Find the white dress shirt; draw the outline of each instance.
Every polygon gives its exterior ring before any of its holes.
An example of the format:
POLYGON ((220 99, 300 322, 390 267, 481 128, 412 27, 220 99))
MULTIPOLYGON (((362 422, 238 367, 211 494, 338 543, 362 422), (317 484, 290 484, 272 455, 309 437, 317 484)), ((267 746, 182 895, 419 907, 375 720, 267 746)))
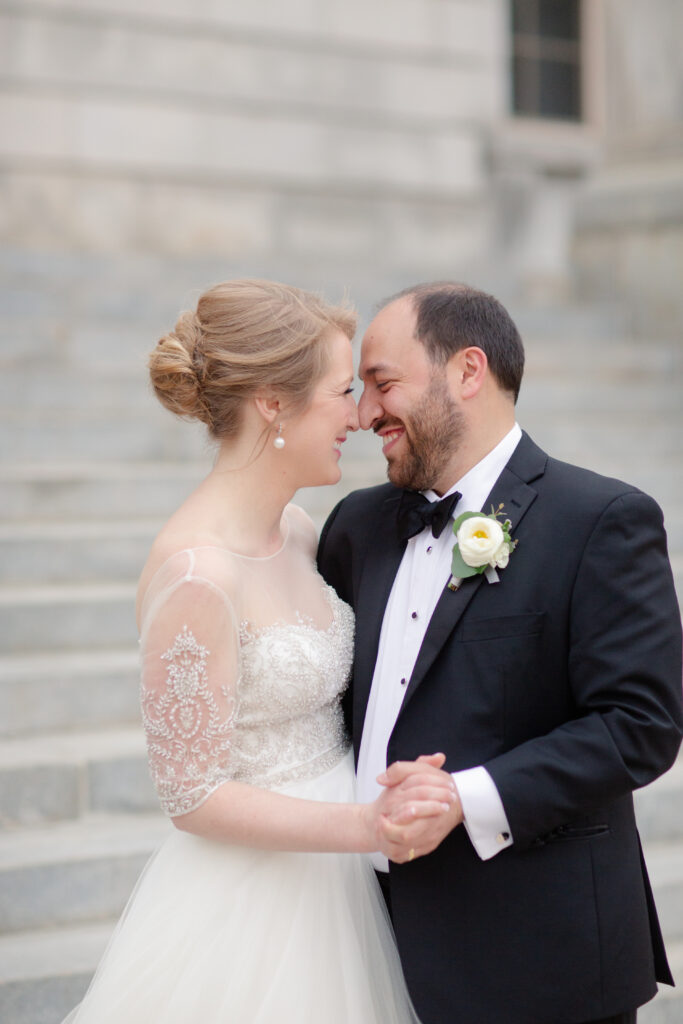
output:
MULTIPOLYGON (((428 625, 439 598, 449 580, 453 543, 452 529, 446 528, 436 540, 428 527, 409 540, 393 584, 383 619, 376 662, 362 735, 357 772, 357 795, 361 802, 374 802, 382 788, 375 779, 386 769, 386 750, 428 625)), ((465 828, 479 856, 487 860, 512 843, 510 829, 497 788, 485 768, 478 766, 453 774, 463 808, 465 828)), ((462 495, 454 512, 456 517, 466 511, 480 511, 491 490, 521 439, 521 428, 516 424, 490 453, 452 486, 447 495, 457 490, 462 495)), ((370 859, 378 870, 388 870, 388 860, 376 852, 370 859)), ((439 497, 431 490, 423 494, 432 501, 439 497)))

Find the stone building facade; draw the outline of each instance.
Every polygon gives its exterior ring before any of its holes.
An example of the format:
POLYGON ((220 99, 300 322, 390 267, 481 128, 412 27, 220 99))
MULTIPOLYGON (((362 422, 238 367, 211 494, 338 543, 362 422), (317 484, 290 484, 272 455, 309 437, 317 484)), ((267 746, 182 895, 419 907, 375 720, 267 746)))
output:
MULTIPOLYGON (((639 288, 641 322, 661 313, 665 328, 680 311, 676 272, 681 262, 683 87, 678 53, 683 12, 676 0, 375 0, 263 0, 247 5, 231 0, 51 0, 41 3, 0 4, 0 230, 4 246, 116 254, 151 252, 178 258, 215 259, 227 272, 277 274, 314 283, 348 285, 362 299, 411 280, 455 275, 539 301, 579 294, 620 299, 639 288), (561 69, 573 31, 578 55, 578 110, 572 115, 517 113, 512 60, 519 42, 561 69), (573 28, 571 7, 581 13, 573 28)), ((549 89, 567 87, 550 69, 549 89)))

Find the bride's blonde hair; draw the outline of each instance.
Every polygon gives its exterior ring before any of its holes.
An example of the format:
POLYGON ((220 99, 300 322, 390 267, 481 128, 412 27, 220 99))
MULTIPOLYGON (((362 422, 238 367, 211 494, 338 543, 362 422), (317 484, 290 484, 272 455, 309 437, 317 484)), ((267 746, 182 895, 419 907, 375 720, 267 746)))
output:
POLYGON ((313 389, 327 369, 329 353, 328 337, 336 329, 352 340, 358 318, 353 310, 344 305, 331 305, 315 294, 275 282, 253 279, 243 279, 221 283, 209 289, 200 297, 196 310, 182 313, 173 331, 161 338, 149 359, 150 376, 156 395, 166 408, 178 415, 203 421, 215 440, 231 439, 239 431, 243 401, 258 392, 271 389, 287 401, 292 413, 302 411, 310 399, 313 389))

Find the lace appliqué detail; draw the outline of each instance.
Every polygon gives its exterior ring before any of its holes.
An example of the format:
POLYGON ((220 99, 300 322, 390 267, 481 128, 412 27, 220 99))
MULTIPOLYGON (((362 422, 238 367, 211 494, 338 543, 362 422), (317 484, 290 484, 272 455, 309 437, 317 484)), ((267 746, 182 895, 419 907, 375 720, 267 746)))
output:
POLYGON ((340 600, 331 588, 325 590, 332 614, 330 626, 322 630, 302 614, 293 623, 279 622, 261 626, 239 624, 240 664, 226 686, 218 649, 212 656, 186 625, 159 659, 168 664, 164 672, 153 669, 142 689, 142 714, 147 740, 151 772, 164 812, 173 817, 193 810, 224 782, 232 780, 273 789, 319 775, 334 767, 349 749, 340 701, 349 679, 353 653, 354 616, 350 607, 340 600))
POLYGON ((142 691, 142 718, 146 733, 150 767, 163 810, 170 816, 184 814, 197 807, 209 794, 230 777, 227 766, 231 732, 236 706, 234 697, 224 685, 211 689, 207 672, 208 649, 199 644, 192 632, 186 627, 176 636, 173 645, 159 657, 168 664, 165 688, 142 691))

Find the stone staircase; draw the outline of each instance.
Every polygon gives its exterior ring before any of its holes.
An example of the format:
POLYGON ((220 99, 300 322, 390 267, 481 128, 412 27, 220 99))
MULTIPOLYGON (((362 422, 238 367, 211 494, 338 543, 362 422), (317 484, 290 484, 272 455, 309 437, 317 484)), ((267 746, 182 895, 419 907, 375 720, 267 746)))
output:
MULTIPOLYGON (((211 459, 201 432, 159 410, 146 387, 144 359, 157 337, 194 298, 187 285, 220 279, 215 267, 163 264, 159 261, 39 257, 3 253, 0 262, 6 284, 0 290, 0 670, 0 1020, 5 1024, 57 1024, 79 999, 145 860, 171 826, 160 814, 147 772, 137 702, 137 663, 133 600, 135 583, 154 532, 206 471, 211 459)), ((636 346, 614 309, 519 310, 517 319, 527 344, 529 366, 518 418, 540 443, 558 456, 631 480, 653 494, 665 508, 679 592, 683 596, 683 483, 675 471, 683 448, 682 353, 655 342, 636 346)), ((683 984, 683 760, 669 774, 638 795, 639 820, 675 972, 683 984)), ((384 479, 384 467, 375 438, 356 434, 345 447, 342 484, 299 494, 318 524, 344 491, 384 479)), ((640 1015, 645 1024, 666 1024, 683 1019, 680 990, 665 990, 640 1015)))

